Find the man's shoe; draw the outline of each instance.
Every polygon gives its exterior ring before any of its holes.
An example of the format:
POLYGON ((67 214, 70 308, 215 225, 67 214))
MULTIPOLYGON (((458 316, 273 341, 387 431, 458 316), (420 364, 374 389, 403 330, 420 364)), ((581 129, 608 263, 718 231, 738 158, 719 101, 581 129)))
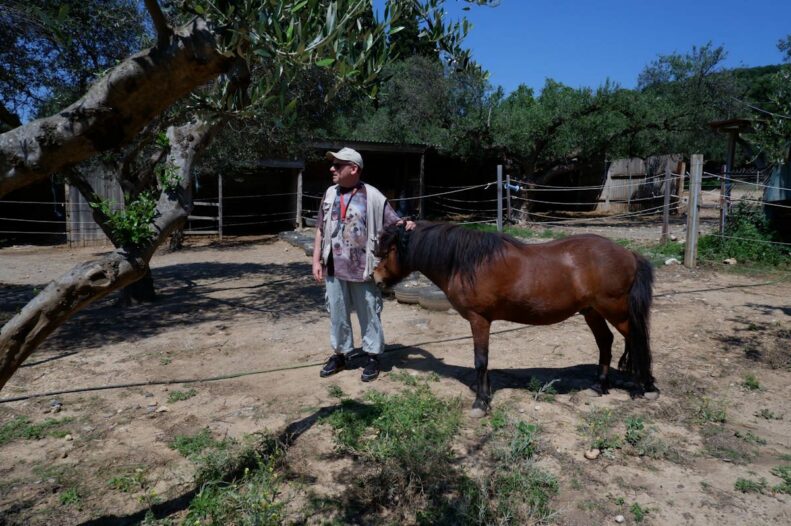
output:
POLYGON ((361 376, 361 380, 364 382, 369 382, 377 378, 380 372, 379 363, 378 357, 369 355, 368 361, 365 367, 361 376))
POLYGON ((327 377, 332 375, 344 369, 346 365, 346 360, 344 354, 335 354, 329 358, 323 367, 320 372, 320 377, 327 377))

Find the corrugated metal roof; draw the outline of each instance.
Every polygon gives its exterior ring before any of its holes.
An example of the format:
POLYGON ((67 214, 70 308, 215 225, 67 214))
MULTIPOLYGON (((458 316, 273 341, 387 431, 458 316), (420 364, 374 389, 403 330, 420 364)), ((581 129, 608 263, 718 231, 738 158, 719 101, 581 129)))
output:
POLYGON ((323 149, 336 150, 345 147, 350 147, 356 150, 363 151, 409 153, 424 153, 431 149, 438 149, 437 145, 414 143, 396 143, 384 141, 357 140, 351 139, 323 139, 308 141, 307 146, 318 149, 323 149))

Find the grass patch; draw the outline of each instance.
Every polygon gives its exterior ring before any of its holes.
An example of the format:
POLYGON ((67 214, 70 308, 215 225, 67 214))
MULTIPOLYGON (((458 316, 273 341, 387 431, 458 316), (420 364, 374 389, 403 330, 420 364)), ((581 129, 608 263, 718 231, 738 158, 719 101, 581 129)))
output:
POLYGON ((82 499, 76 487, 72 487, 66 489, 59 494, 59 501, 61 505, 68 506, 78 506, 82 499))
POLYGON ((472 517, 468 516, 466 523, 471 524, 546 524, 555 513, 550 506, 551 498, 558 493, 559 483, 554 476, 528 463, 515 465, 511 470, 503 469, 497 470, 491 478, 484 479, 481 483, 477 501, 470 508, 478 510, 477 516, 472 517))
POLYGON ((467 493, 467 497, 460 509, 467 510, 461 523, 468 524, 543 524, 551 520, 555 513, 550 506, 551 499, 558 493, 559 484, 555 476, 538 468, 535 464, 535 458, 539 451, 539 429, 537 425, 520 420, 512 421, 504 417, 505 425, 496 430, 493 437, 494 457, 495 462, 489 473, 469 483, 471 487, 467 493))
POLYGON ((34 440, 41 439, 47 436, 54 436, 60 438, 64 437, 68 433, 60 428, 71 422, 74 418, 68 417, 61 419, 49 418, 39 423, 32 423, 29 418, 22 416, 18 416, 0 427, 0 446, 15 440, 20 439, 34 440))
POLYGON ((771 228, 767 219, 760 206, 744 201, 740 201, 732 209, 729 215, 725 229, 725 238, 717 235, 705 235, 700 237, 698 247, 699 258, 704 261, 719 263, 728 258, 734 258, 740 262, 747 262, 754 266, 768 267, 787 266, 791 260, 788 249, 780 245, 772 245, 771 241, 777 241, 777 235, 771 228))
POLYGON ((197 395, 197 391, 194 389, 190 389, 186 391, 175 390, 169 392, 168 397, 168 402, 171 403, 187 400, 197 395))
POLYGON ((772 468, 771 473, 781 479, 783 481, 771 489, 778 493, 791 494, 791 465, 785 465, 772 468))
POLYGON ((749 390, 760 390, 760 384, 757 378, 752 374, 747 374, 744 379, 742 383, 743 387, 749 390))
POLYGON ((754 414, 754 416, 768 420, 782 420, 784 416, 778 415, 766 408, 764 408, 754 414))
POLYGON ((146 470, 143 468, 137 467, 139 468, 130 469, 123 471, 110 479, 109 484, 114 490, 124 493, 134 493, 142 491, 146 489, 148 485, 148 481, 146 479, 146 470))
POLYGON ((636 523, 641 523, 649 512, 648 508, 642 508, 639 503, 635 502, 629 509, 633 516, 636 523))
POLYGON ((405 371, 393 371, 386 376, 391 380, 402 383, 407 386, 413 387, 417 386, 420 382, 418 376, 405 371))
POLYGON ((324 420, 335 430, 337 446, 344 451, 379 462, 405 462, 411 476, 430 476, 420 464, 445 460, 449 453, 449 441, 458 429, 460 418, 460 407, 458 401, 448 402, 435 397, 426 385, 420 385, 397 395, 388 395, 373 391, 366 396, 370 404, 362 404, 349 400, 343 400, 340 409, 324 420))
POLYGON ((232 524, 269 526, 282 524, 282 509, 284 504, 278 500, 279 492, 279 476, 276 470, 277 456, 271 456, 267 458, 258 457, 258 465, 253 469, 245 468, 241 477, 229 484, 218 479, 204 482, 200 490, 190 503, 184 524, 211 524, 215 525, 232 524))
POLYGON ((523 421, 520 421, 515 424, 513 434, 506 452, 502 459, 505 464, 512 464, 532 459, 537 451, 538 445, 537 440, 538 426, 534 424, 530 424, 523 421))
POLYGON ((749 479, 742 478, 738 478, 735 483, 734 489, 743 493, 763 493, 768 487, 767 481, 762 478, 758 481, 754 481, 749 479))
POLYGON ((652 244, 640 243, 630 240, 617 239, 616 242, 628 249, 638 252, 648 259, 654 266, 663 266, 665 261, 670 258, 675 258, 682 262, 685 248, 684 244, 673 241, 668 241, 664 243, 652 244))
POLYGON ((712 423, 703 426, 701 433, 703 439, 704 451, 713 457, 740 464, 748 463, 755 456, 755 452, 751 449, 745 441, 734 433, 729 432, 724 426, 712 423))
POLYGON ((603 408, 593 408, 589 413, 584 416, 583 420, 578 429, 588 440, 589 447, 599 449, 603 451, 616 449, 621 447, 620 439, 615 435, 613 430, 615 419, 612 410, 603 408))
POLYGON ((390 509, 414 521, 429 517, 443 516, 449 510, 445 496, 449 487, 459 488, 467 481, 455 464, 450 444, 460 425, 461 413, 459 400, 444 401, 433 394, 424 382, 392 396, 374 391, 367 393, 366 404, 343 399, 340 409, 323 420, 333 428, 337 451, 351 454, 360 461, 361 472, 357 481, 345 492, 345 508, 364 515, 380 508, 390 509))
POLYGON ((694 418, 695 422, 700 424, 713 423, 725 423, 727 419, 727 414, 725 404, 724 402, 706 397, 703 397, 699 402, 695 411, 694 418))
POLYGON ((740 438, 749 444, 756 445, 766 445, 767 441, 759 436, 755 435, 751 432, 742 433, 738 431, 733 434, 737 437, 740 438))
POLYGON ((214 440, 209 429, 202 429, 199 433, 192 435, 177 435, 169 445, 170 448, 176 450, 183 456, 189 458, 193 458, 208 448, 219 449, 224 449, 228 444, 227 440, 220 441, 214 440))
POLYGON ((489 423, 491 426, 493 431, 498 431, 506 427, 508 423, 508 419, 506 411, 502 407, 498 407, 491 411, 490 416, 489 423))
POLYGON ((336 384, 330 384, 327 388, 328 395, 333 398, 342 399, 346 397, 346 395, 340 386, 336 384))
POLYGON ((531 377, 529 382, 527 388, 533 395, 535 401, 545 401, 550 402, 554 401, 557 391, 554 387, 554 384, 560 380, 555 379, 543 384, 537 377, 531 377))
POLYGON ((511 422, 503 409, 495 410, 488 421, 493 433, 494 465, 480 478, 471 478, 460 468, 451 446, 461 422, 460 401, 437 398, 431 391, 427 382, 415 385, 407 385, 401 393, 391 395, 374 392, 368 393, 364 403, 344 399, 340 409, 323 420, 333 428, 337 451, 352 455, 357 461, 355 479, 335 506, 344 515, 336 520, 341 523, 487 524, 510 523, 517 524, 541 522, 552 514, 549 503, 558 490, 558 481, 535 466, 532 460, 537 451, 537 426, 521 421, 511 422), (382 520, 381 511, 388 513, 382 520))

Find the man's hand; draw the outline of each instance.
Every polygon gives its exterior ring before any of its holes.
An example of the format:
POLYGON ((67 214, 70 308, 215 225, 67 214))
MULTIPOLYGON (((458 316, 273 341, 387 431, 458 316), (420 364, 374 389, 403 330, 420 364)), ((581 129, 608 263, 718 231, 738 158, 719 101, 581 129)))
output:
POLYGON ((312 262, 312 273, 315 280, 319 283, 321 283, 323 279, 323 269, 321 261, 322 233, 321 228, 317 226, 314 242, 312 262))
POLYGON ((322 265, 320 261, 314 261, 312 271, 314 279, 320 284, 323 280, 323 269, 322 265))
POLYGON ((402 219, 397 222, 398 225, 404 224, 407 231, 413 230, 416 226, 416 223, 410 220, 406 220, 402 219))

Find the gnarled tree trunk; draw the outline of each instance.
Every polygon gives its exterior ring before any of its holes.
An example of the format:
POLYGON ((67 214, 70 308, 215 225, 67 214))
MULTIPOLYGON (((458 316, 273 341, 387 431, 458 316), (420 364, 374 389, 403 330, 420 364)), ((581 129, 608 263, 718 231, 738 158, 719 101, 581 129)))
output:
POLYGON ((94 261, 81 263, 52 282, 38 295, 0 329, 0 390, 4 386, 16 370, 44 339, 76 312, 95 301, 142 278, 149 270, 148 264, 157 247, 179 226, 187 219, 192 207, 192 168, 197 157, 206 147, 221 121, 208 122, 198 121, 181 126, 169 128, 167 133, 172 148, 167 161, 178 169, 179 181, 176 188, 161 193, 157 206, 157 215, 152 228, 154 232, 153 238, 143 246, 117 250, 94 261))

